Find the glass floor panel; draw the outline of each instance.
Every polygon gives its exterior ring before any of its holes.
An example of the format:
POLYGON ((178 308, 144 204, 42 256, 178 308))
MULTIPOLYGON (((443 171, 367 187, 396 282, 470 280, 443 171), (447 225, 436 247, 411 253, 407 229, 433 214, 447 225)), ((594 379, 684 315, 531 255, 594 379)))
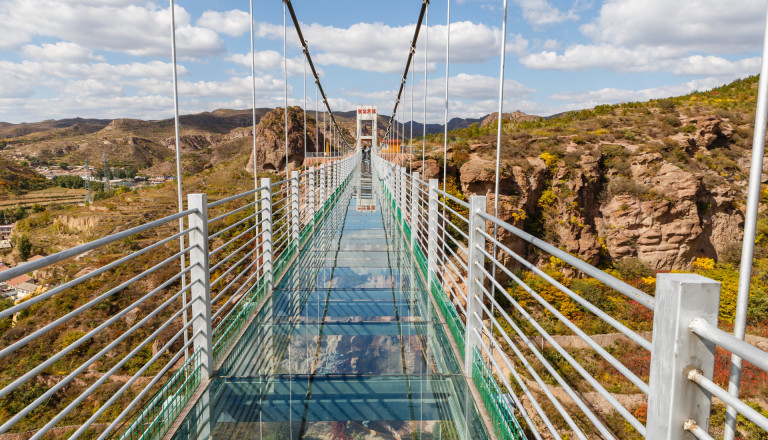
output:
POLYGON ((353 181, 340 196, 335 207, 328 212, 272 294, 261 307, 175 434, 174 439, 334 440, 349 439, 480 440, 489 438, 437 311, 429 299, 387 205, 382 213, 380 198, 364 174, 365 185, 353 181), (357 211, 357 197, 366 197, 365 210, 357 211))

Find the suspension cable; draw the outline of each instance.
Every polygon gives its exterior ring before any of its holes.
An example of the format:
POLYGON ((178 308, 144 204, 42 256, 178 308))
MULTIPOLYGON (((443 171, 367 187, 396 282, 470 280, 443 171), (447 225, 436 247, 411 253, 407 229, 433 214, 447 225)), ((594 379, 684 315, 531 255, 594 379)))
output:
POLYGON ((337 123, 334 115, 331 109, 326 95, 321 83, 317 72, 309 52, 308 46, 305 40, 295 13, 291 0, 283 0, 284 4, 287 8, 290 14, 301 45, 315 81, 321 95, 326 108, 329 114, 330 121, 333 127, 338 133, 343 140, 346 148, 351 149, 341 129, 337 123))
POLYGON ((289 154, 288 147, 289 149, 288 122, 288 84, 287 61, 287 33, 286 10, 285 2, 284 4, 283 13, 284 17, 284 36, 283 47, 284 55, 283 59, 284 81, 284 110, 285 156, 285 163, 286 181, 289 177, 289 173, 288 169, 289 163, 289 154))
POLYGON ((406 64, 395 103, 389 123, 386 129, 383 141, 388 139, 397 111, 405 85, 408 74, 410 69, 423 20, 424 20, 430 0, 422 0, 422 3, 413 37, 411 43, 409 52, 406 64))
MULTIPOLYGON (((426 146, 427 124, 427 103, 428 81, 428 45, 429 41, 428 34, 428 12, 427 10, 425 20, 425 43, 424 66, 424 99, 423 112, 424 116, 423 123, 422 155, 422 171, 424 171, 426 146)), ((422 177, 426 179, 426 175, 422 177)))
POLYGON ((304 67, 304 77, 303 81, 304 101, 303 109, 304 129, 304 156, 306 159, 307 151, 307 117, 306 113, 307 103, 307 87, 306 83, 307 65, 305 58, 304 67))

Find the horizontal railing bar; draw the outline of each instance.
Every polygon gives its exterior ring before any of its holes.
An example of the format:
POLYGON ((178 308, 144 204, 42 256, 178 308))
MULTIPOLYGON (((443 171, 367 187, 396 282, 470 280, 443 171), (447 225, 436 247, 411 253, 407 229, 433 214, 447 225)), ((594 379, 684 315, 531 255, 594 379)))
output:
MULTIPOLYGON (((113 341, 86 362, 73 371, 63 379, 17 413, 7 421, 0 428, 0 433, 4 433, 24 417, 52 396, 71 381, 78 375, 84 371, 93 363, 129 336, 133 332, 126 332, 113 341)), ((137 328, 144 324, 162 310, 160 309, 149 314, 138 323, 134 324, 133 328, 137 328)), ((51 420, 37 433, 42 435, 56 423, 51 424, 51 420)), ((178 311, 174 316, 177 317, 191 306, 191 303, 178 311)), ((165 329, 174 318, 170 318, 160 329, 165 329)), ((62 417, 67 414, 62 410, 55 418, 60 416, 62 417)), ((104 378, 108 378, 112 373, 105 373, 104 378)))
MULTIPOLYGON (((193 337, 189 339, 185 345, 178 351, 160 371, 134 399, 115 419, 105 430, 97 440, 102 440, 111 433, 128 413, 134 408, 137 403, 141 401, 152 388, 173 366, 184 353, 190 345, 193 345, 195 337, 203 331, 199 330, 193 337)), ((181 369, 185 368, 190 361, 194 362, 194 355, 184 362, 180 368, 181 369)))
MULTIPOLYGON (((506 267, 498 266, 517 283, 547 309, 551 313, 557 317, 560 321, 586 343, 611 365, 615 368, 647 396, 650 392, 648 383, 647 384, 613 356, 609 353, 588 335, 566 317, 556 308, 546 301, 537 293, 516 276, 510 272, 506 267)), ((511 296, 485 268, 481 264, 476 264, 490 281, 496 285, 497 287, 508 300, 513 301, 511 296)), ((537 323, 531 322, 535 326, 540 327, 537 323)), ((487 256, 485 250, 480 251, 487 256)), ((543 329, 539 330, 540 334, 543 329)), ((514 303, 518 304, 516 300, 514 303)))
MULTIPOLYGON (((114 403, 127 389, 162 356, 179 337, 182 333, 178 332, 162 347, 135 373, 115 392, 111 396, 96 412, 71 435, 70 439, 75 440, 114 403)), ((203 333, 201 328, 187 341, 177 353, 178 354, 192 345, 197 335, 203 333)), ((187 331, 188 325, 183 327, 183 331, 187 331)))
POLYGON ((691 369, 687 374, 688 380, 692 381, 705 391, 718 398, 729 406, 734 408, 746 418, 757 425, 762 429, 768 431, 768 418, 764 416, 741 400, 737 397, 732 395, 727 391, 723 389, 702 374, 701 370, 691 369))
MULTIPOLYGON (((647 350, 651 351, 651 342, 641 336, 579 295, 574 292, 537 267, 526 260, 493 238, 485 232, 479 229, 478 232, 485 236, 485 237, 519 262, 565 294, 580 305, 585 308, 631 340, 647 350)), ((491 258, 483 249, 483 251, 497 267, 501 268, 504 266, 494 258, 491 258)))
MULTIPOLYGON (((247 258, 251 256, 254 252, 258 251, 259 247, 257 246, 230 267, 215 280, 210 283, 210 287, 211 289, 222 280, 230 273, 235 269, 247 258)), ((213 267, 210 271, 213 272, 222 264, 229 260, 233 256, 240 252, 244 248, 259 238, 259 236, 255 236, 235 251, 228 255, 225 260, 223 260, 213 267)))
POLYGON ((51 322, 21 339, 0 350, 0 359, 12 354, 15 350, 19 349, 56 327, 68 321, 73 317, 90 308, 100 302, 162 267, 175 260, 196 246, 190 246, 168 258, 160 263, 113 288, 102 294, 63 316, 51 322))
POLYGON ((689 329, 694 333, 705 340, 709 341, 738 356, 764 371, 768 372, 768 353, 716 327, 701 319, 695 319, 689 324, 689 329))
POLYGON ((133 253, 112 262, 102 267, 56 287, 48 291, 0 312, 0 320, 27 308, 32 305, 49 298, 67 289, 75 286, 87 280, 97 276, 113 268, 131 260, 156 248, 187 234, 196 228, 190 228, 173 235, 133 253))
POLYGON ((161 226, 170 222, 197 212, 195 209, 191 209, 123 231, 75 247, 70 249, 59 252, 49 256, 8 269, 0 273, 0 283, 16 277, 42 268, 100 247, 120 240, 127 237, 161 226))
MULTIPOLYGON (((530 340, 527 336, 521 337, 528 348, 545 368, 549 373, 560 385, 566 393, 585 415, 601 433, 604 436, 608 438, 614 438, 612 434, 600 421, 577 393, 551 364, 530 340)), ((486 313, 490 321, 499 331, 504 337, 508 344, 511 340, 506 333, 506 332, 492 313, 481 300, 480 306, 486 313)), ((482 328, 487 330, 489 338, 494 339, 494 334, 485 325, 482 321, 482 316, 480 320, 482 328)), ((516 326, 515 330, 520 335, 525 335, 516 326)), ((523 353, 516 349, 515 352, 519 357, 523 353)), ((481 288, 489 295, 491 294, 483 287, 481 288)), ((499 306, 497 302, 493 300, 494 305, 499 306)), ((505 351, 500 350, 502 354, 505 351)))
MULTIPOLYGON (((161 333, 172 321, 170 318, 164 325, 157 329, 123 358, 99 379, 90 386, 66 407, 53 418, 34 436, 30 440, 37 440, 60 421, 64 417, 89 396, 110 377, 123 366, 151 341, 161 333)), ((186 325, 182 327, 184 331, 193 324, 194 320, 201 315, 195 315, 186 325)), ((178 318, 184 309, 182 309, 174 315, 173 319, 178 318)))
MULTIPOLYGON (((552 404, 560 415, 573 430, 578 437, 586 440, 586 436, 581 431, 575 423, 562 405, 552 393, 547 385, 527 360, 522 355, 522 354, 516 346, 512 346, 518 357, 527 371, 539 386, 542 392, 552 404)), ((483 336, 476 327, 471 330, 474 331, 479 340, 483 340, 483 336)), ((495 344, 498 342, 491 338, 490 340, 495 344)), ((542 416, 543 412, 539 415, 542 416)), ((558 432, 557 436, 560 437, 558 432)))
MULTIPOLYGON (((232 252, 225 257, 223 257, 220 261, 210 268, 210 272, 213 272, 224 264, 228 261, 235 255, 241 251, 247 246, 257 239, 267 231, 262 231, 253 237, 248 241, 232 252)), ((257 227, 259 225, 255 225, 242 233, 244 234, 257 227)), ((217 251, 222 248, 226 246, 222 246, 218 248, 217 247, 217 251)), ((237 236, 236 238, 229 242, 240 238, 237 236)))
POLYGON ((240 198, 258 193, 263 190, 268 189, 265 185, 264 187, 260 187, 253 190, 246 191, 246 192, 229 197, 212 202, 207 205, 209 209, 240 198))
MULTIPOLYGON (((254 271, 251 276, 247 279, 229 299, 226 300, 212 316, 211 320, 215 321, 216 319, 229 304, 230 302, 234 300, 244 287, 248 285, 252 281, 254 276, 259 276, 264 265, 264 263, 254 269, 254 271)), ((225 321, 236 308, 237 307, 231 307, 219 324, 225 321)), ((239 274, 237 279, 244 274, 251 270, 258 259, 248 267, 248 268, 239 274)), ((228 289, 232 284, 231 282, 226 288, 228 289)), ((257 280, 257 284, 260 279, 260 276, 257 280)), ((218 329, 218 325, 216 325, 215 329, 218 329)))
MULTIPOLYGON (((245 230, 228 241, 215 249, 209 252, 209 258, 214 256, 217 253, 224 249, 230 245, 234 242, 242 238, 246 234, 265 223, 267 221, 263 220, 256 223, 252 226, 245 230)), ((266 232, 263 231, 256 235, 257 237, 262 235, 266 232)))
MULTIPOLYGON (((4 397, 23 383, 34 377, 78 347, 121 318, 163 289, 194 268, 195 264, 187 268, 130 305, 111 318, 90 331, 51 357, 0 390, 0 398, 4 397)), ((172 296, 171 300, 177 298, 191 287, 191 283, 172 296)), ((99 357, 94 357, 90 360, 82 365, 86 367, 96 361, 99 357)), ((120 337, 126 336, 133 332, 130 330, 123 333, 120 337)), ((161 305, 154 310, 158 312, 166 306, 161 305)))
MULTIPOLYGON (((436 191, 439 196, 441 195, 453 201, 463 207, 469 209, 470 207, 469 203, 458 198, 450 194, 445 191, 438 188, 436 191)), ((446 205, 443 201, 442 205, 446 205)))
POLYGON ((458 217, 462 220, 467 224, 469 224, 469 220, 461 214, 451 208, 446 204, 445 203, 441 203, 442 206, 447 210, 458 217))
MULTIPOLYGON (((229 226, 228 226, 221 230, 209 236, 209 240, 212 240, 216 238, 227 231, 253 218, 258 216, 268 210, 265 208, 263 208, 241 220, 229 226)), ((265 221, 263 219, 256 224, 260 224, 265 221)))
MULTIPOLYGON (((215 222, 230 216, 236 213, 244 210, 259 204, 261 200, 257 201, 254 201, 233 210, 225 213, 213 218, 209 219, 208 222, 209 225, 215 222)), ((248 217, 253 216, 257 214, 256 212, 248 217)))
MULTIPOLYGON (((560 437, 536 400, 532 395, 526 384, 522 380, 519 376, 508 358, 501 350, 502 355, 501 357, 517 383, 523 389, 523 393, 526 395, 536 411, 541 417, 545 425, 555 436, 560 437)), ((499 377, 502 381, 508 393, 512 397, 533 434, 539 440, 543 439, 538 431, 538 428, 534 425, 522 403, 505 375, 499 373, 499 377)), ((491 361, 492 365, 496 367, 496 371, 501 372, 501 368, 495 358, 490 355, 491 349, 481 339, 480 344, 483 350, 491 361)), ((497 347, 499 345, 497 341, 493 341, 497 347)))
MULTIPOLYGON (((257 255, 252 262, 245 267, 244 270, 237 274, 237 276, 229 283, 213 298, 212 297, 211 303, 214 304, 241 276, 251 270, 255 264, 257 264, 260 258, 263 257, 266 252, 261 252, 263 253, 257 255)), ((242 258, 234 267, 241 265, 239 264, 254 253, 257 250, 255 249, 242 258)), ((261 269, 264 265, 263 263, 256 269, 261 269)), ((228 303, 226 302, 220 307, 223 307, 228 303)), ((226 275, 222 274, 221 279, 226 275)))
MULTIPOLYGON (((547 332, 538 323, 530 314, 501 287, 495 279, 490 279, 496 285, 508 301, 514 306, 527 322, 529 322, 576 371, 602 396, 641 434, 645 435, 645 427, 630 413, 585 369, 547 332)), ((496 305, 497 311, 518 334, 526 341, 527 337, 523 331, 513 322, 511 318, 494 298, 488 298, 496 305)), ((508 337, 504 331, 501 336, 508 337)))
POLYGON ((557 248, 542 240, 491 215, 478 210, 476 213, 484 219, 496 224, 524 240, 567 263, 586 274, 600 281, 631 299, 636 301, 651 310, 655 309, 655 299, 651 296, 608 274, 557 248))
POLYGON ((689 432, 695 437, 700 440, 716 440, 711 436, 694 421, 689 419, 684 422, 683 427, 684 430, 689 432))

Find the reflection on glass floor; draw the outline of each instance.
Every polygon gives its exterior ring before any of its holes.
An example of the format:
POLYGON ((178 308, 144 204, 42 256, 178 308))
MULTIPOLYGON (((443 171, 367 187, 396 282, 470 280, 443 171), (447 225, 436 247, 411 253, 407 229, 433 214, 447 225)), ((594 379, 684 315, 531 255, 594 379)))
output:
POLYGON ((316 232, 248 328, 175 435, 173 439, 345 439, 489 439, 434 307, 429 301, 386 204, 382 205, 372 186, 370 176, 363 173, 344 191, 337 205, 316 228, 316 232))

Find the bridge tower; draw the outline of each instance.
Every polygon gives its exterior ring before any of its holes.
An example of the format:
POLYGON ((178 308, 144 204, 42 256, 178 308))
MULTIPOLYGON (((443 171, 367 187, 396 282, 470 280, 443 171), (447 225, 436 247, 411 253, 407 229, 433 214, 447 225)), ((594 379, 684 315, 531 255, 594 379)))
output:
POLYGON ((377 136, 377 115, 376 106, 370 105, 362 105, 357 107, 357 122, 356 139, 357 137, 356 149, 359 149, 363 147, 363 141, 370 141, 370 147, 372 148, 377 145, 378 141, 377 136), (372 121, 370 128, 370 132, 366 134, 363 134, 363 127, 366 121, 372 121))

